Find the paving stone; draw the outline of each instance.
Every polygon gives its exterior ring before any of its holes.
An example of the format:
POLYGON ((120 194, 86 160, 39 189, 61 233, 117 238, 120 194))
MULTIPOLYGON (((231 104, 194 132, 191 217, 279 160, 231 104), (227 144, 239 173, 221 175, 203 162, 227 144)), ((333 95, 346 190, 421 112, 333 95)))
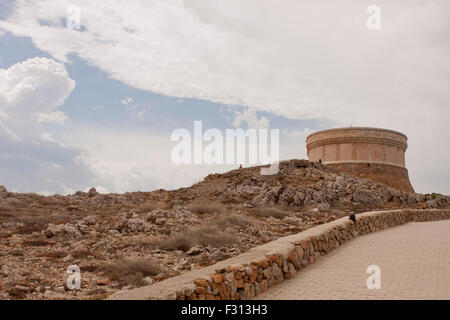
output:
POLYGON ((450 299, 450 220, 430 222, 415 222, 365 235, 344 244, 340 247, 332 251, 326 256, 320 257, 316 263, 308 266, 293 278, 270 288, 255 299, 285 299, 289 300, 320 299, 450 299), (381 273, 381 289, 367 289, 366 282, 370 275, 366 271, 369 265, 376 265, 380 267, 381 273))

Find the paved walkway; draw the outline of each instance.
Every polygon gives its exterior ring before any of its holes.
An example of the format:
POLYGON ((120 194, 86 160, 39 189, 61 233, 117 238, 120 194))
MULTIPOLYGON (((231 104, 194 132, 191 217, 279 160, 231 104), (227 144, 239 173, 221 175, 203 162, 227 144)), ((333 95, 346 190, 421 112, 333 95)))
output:
POLYGON ((410 223, 401 226, 390 228, 357 238, 334 250, 303 270, 295 277, 271 288, 256 299, 286 299, 290 300, 315 299, 450 299, 450 220, 432 222, 410 223), (381 273, 381 288, 369 290, 365 284, 370 275, 365 271, 369 265, 376 265, 380 267, 381 273))

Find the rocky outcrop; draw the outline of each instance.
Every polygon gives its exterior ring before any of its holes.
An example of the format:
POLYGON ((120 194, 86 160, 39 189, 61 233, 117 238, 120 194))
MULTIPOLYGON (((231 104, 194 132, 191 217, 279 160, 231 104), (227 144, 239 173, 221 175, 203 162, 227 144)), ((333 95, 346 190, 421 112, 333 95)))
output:
POLYGON ((78 237, 82 235, 81 231, 74 225, 70 224, 64 224, 58 225, 52 224, 48 224, 47 228, 43 231, 43 236, 44 234, 47 238, 58 237, 65 237, 74 238, 78 237))
POLYGON ((62 237, 75 238, 84 235, 88 234, 90 231, 90 226, 94 226, 98 219, 96 216, 86 216, 78 222, 74 224, 67 223, 65 224, 48 224, 46 229, 42 231, 43 235, 48 238, 57 237, 62 237))
POLYGON ((6 187, 2 186, 0 186, 0 199, 5 198, 8 196, 8 189, 7 191, 6 187))

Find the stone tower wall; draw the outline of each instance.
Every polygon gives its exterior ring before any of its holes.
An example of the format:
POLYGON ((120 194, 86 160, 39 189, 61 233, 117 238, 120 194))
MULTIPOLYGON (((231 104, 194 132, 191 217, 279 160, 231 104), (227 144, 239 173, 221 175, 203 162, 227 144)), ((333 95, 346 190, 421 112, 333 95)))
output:
POLYGON ((358 176, 380 182, 397 189, 409 192, 414 192, 408 177, 408 172, 405 166, 405 152, 407 148, 407 137, 402 133, 390 130, 376 128, 354 127, 345 128, 331 129, 317 132, 312 134, 307 137, 307 149, 309 161, 322 161, 322 163, 332 166, 339 170, 358 176))

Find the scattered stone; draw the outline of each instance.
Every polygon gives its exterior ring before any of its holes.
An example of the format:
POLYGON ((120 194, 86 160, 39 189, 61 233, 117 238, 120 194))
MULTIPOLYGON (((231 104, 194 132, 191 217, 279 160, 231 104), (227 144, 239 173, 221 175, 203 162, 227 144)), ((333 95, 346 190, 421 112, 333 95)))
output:
POLYGON ((189 255, 197 255, 203 252, 203 249, 200 247, 194 246, 196 247, 193 247, 185 253, 187 253, 189 255))
POLYGON ((96 281, 96 284, 100 286, 104 286, 112 284, 111 283, 111 281, 107 279, 100 279, 96 281))
POLYGON ((91 188, 88 192, 87 194, 90 198, 95 196, 99 194, 98 193, 96 189, 95 188, 91 188))
POLYGON ((0 187, 0 199, 5 198, 8 196, 8 191, 2 184, 0 187))
POLYGON ((149 277, 145 277, 144 279, 143 277, 143 281, 147 284, 145 285, 150 285, 156 282, 155 281, 153 278, 149 277))
POLYGON ((58 237, 68 237, 73 238, 78 237, 82 235, 79 229, 73 225, 69 224, 59 225, 55 225, 50 223, 47 227, 43 232, 43 233, 47 238, 58 237))

